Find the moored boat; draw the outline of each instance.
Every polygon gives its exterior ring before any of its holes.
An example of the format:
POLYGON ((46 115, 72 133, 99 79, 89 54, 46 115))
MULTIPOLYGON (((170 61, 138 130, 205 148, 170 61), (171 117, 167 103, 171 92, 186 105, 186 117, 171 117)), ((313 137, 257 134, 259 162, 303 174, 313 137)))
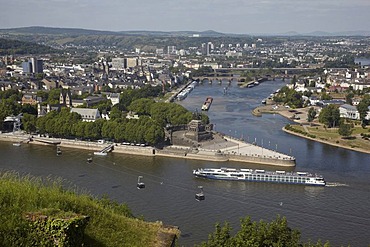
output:
POLYGON ((107 156, 107 153, 105 152, 94 152, 94 155, 103 156, 107 156))
POLYGON ((318 186, 325 186, 326 182, 321 175, 313 174, 306 172, 297 172, 275 171, 271 171, 247 169, 221 168, 200 168, 196 170, 193 170, 193 174, 197 177, 212 179, 223 180, 247 181, 258 182, 282 183, 291 184, 296 184, 318 186))
POLYGON ((213 101, 213 98, 211 97, 207 97, 206 100, 202 106, 202 110, 204 111, 208 111, 213 101))

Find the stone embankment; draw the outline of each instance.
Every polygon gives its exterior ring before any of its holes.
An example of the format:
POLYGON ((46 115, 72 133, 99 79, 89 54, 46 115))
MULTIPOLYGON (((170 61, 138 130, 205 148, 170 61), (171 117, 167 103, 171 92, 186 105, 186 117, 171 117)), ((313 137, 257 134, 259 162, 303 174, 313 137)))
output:
MULTIPOLYGON (((253 163, 269 165, 291 167, 295 166, 295 158, 284 154, 235 139, 228 137, 224 137, 219 143, 212 142, 212 146, 193 148, 182 146, 170 146, 160 149, 148 146, 138 146, 115 144, 112 152, 125 154, 164 157, 212 161, 221 162, 233 161, 249 163, 253 163), (217 150, 213 147, 218 146, 217 150)), ((99 151, 112 143, 101 143, 76 140, 72 140, 52 138, 43 138, 43 139, 53 141, 60 141, 59 147, 84 149, 94 151, 99 151)), ((0 134, 0 141, 7 141, 17 143, 28 139, 30 144, 47 145, 53 145, 37 141, 32 141, 28 135, 20 134, 16 135, 12 133, 0 134)), ((39 137, 36 139, 42 139, 39 137)))

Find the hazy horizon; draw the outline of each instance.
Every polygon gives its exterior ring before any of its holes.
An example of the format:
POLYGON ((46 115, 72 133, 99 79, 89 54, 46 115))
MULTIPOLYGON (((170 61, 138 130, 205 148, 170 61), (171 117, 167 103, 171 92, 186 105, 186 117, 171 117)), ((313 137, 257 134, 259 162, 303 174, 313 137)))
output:
POLYGON ((370 0, 313 0, 309 1, 299 0, 231 0, 227 1, 215 0, 162 0, 158 1, 140 0, 128 0, 124 1, 114 0, 101 1, 95 0, 14 0, 10 1, 0 0, 3 10, 0 16, 0 28, 11 28, 35 26, 67 28, 77 28, 107 31, 201 31, 212 30, 223 33, 248 34, 254 33, 267 34, 294 32, 303 33, 308 33, 320 31, 329 33, 355 31, 370 31, 368 25, 370 18, 370 0))

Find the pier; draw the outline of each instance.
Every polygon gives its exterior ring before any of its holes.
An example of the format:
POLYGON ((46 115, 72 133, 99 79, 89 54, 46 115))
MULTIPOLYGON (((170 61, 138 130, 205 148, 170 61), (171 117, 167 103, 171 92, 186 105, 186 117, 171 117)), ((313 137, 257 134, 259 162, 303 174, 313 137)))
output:
POLYGON ((116 144, 111 144, 101 150, 93 153, 96 155, 105 155, 109 152, 110 152, 114 149, 114 145, 116 144))

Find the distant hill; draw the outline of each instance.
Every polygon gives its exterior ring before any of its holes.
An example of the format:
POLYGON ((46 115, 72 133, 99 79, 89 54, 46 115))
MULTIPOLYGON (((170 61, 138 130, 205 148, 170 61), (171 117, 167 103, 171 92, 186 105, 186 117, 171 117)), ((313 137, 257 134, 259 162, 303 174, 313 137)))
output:
POLYGON ((147 31, 143 30, 121 31, 107 31, 93 30, 77 28, 60 28, 52 27, 33 26, 29 27, 25 27, 5 29, 0 29, 0 33, 21 34, 33 34, 56 35, 113 35, 136 36, 180 37, 184 37, 185 36, 190 37, 194 35, 202 37, 243 37, 252 35, 273 36, 370 36, 370 31, 360 30, 355 31, 339 32, 328 32, 318 31, 307 33, 302 33, 294 31, 283 33, 259 33, 241 34, 225 33, 217 32, 212 30, 200 31, 147 31))
POLYGON ((96 35, 109 34, 107 35, 117 34, 116 32, 106 31, 90 30, 86 29, 70 28, 62 28, 48 27, 36 26, 33 26, 29 27, 25 27, 6 29, 0 29, 0 32, 5 33, 9 33, 30 34, 39 34, 60 35, 96 35))
POLYGON ((210 30, 205 31, 201 32, 195 31, 147 31, 143 30, 123 31, 116 32, 114 31, 104 31, 94 30, 75 28, 60 28, 50 27, 33 26, 29 27, 25 27, 5 29, 0 29, 0 33, 36 34, 57 35, 131 35, 136 36, 134 35, 141 36, 192 36, 193 34, 197 34, 203 37, 216 37, 225 36, 225 34, 210 30))
POLYGON ((17 54, 21 55, 28 54, 44 54, 57 53, 60 51, 45 45, 41 45, 36 43, 23 41, 8 39, 0 38, 0 55, 13 55, 17 54))
POLYGON ((283 33, 275 33, 271 34, 267 33, 255 33, 252 35, 271 36, 296 36, 315 37, 332 37, 349 36, 353 36, 351 37, 358 36, 370 36, 370 31, 363 31, 359 30, 360 31, 335 32, 331 32, 317 31, 306 33, 301 33, 294 31, 287 32, 283 33))

